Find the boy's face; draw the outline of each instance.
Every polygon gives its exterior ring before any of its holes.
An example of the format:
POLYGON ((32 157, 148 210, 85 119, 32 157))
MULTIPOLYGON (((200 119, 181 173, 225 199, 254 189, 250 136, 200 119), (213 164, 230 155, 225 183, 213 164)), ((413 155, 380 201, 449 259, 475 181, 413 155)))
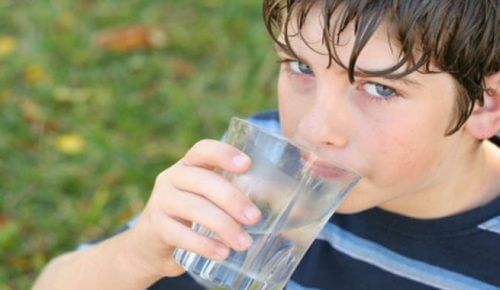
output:
MULTIPOLYGON (((463 159, 463 155, 471 139, 466 137, 463 130, 449 137, 444 136, 455 115, 455 103, 457 91, 452 77, 446 73, 432 74, 412 73, 403 80, 391 80, 380 77, 375 78, 358 76, 353 84, 349 82, 346 71, 333 62, 331 67, 327 68, 328 55, 322 41, 321 11, 312 9, 302 30, 305 42, 299 37, 290 37, 292 48, 302 60, 297 60, 278 50, 280 58, 287 61, 281 67, 278 86, 280 117, 284 133, 287 137, 304 141, 318 148, 321 154, 361 173, 363 178, 339 208, 339 212, 357 212, 371 207, 411 200, 416 195, 424 196, 446 185, 448 173, 456 169, 456 162, 463 159)), ((399 61, 398 43, 389 41, 386 27, 381 26, 363 50, 357 62, 357 67, 366 70, 387 69, 399 61)), ((354 40, 353 29, 347 29, 340 37, 341 46, 336 48, 341 60, 347 65, 354 40)), ((295 32, 292 26, 291 35, 295 32)))

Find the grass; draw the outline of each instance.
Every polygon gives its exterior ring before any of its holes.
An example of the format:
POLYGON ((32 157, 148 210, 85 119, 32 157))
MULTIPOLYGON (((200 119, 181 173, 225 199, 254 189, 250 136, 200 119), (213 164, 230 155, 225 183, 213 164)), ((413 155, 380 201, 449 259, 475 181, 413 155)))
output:
POLYGON ((193 143, 202 138, 219 138, 231 116, 246 116, 254 112, 274 108, 277 65, 261 19, 260 0, 174 0, 170 1, 110 0, 95 1, 85 0, 20 1, 0 1, 0 250, 0 289, 28 289, 44 265, 52 258, 64 252, 72 250, 81 242, 110 235, 141 210, 149 195, 156 175, 178 159, 193 143), (138 24, 154 25, 166 32, 166 45, 160 48, 122 53, 105 51, 92 45, 92 35, 109 27, 138 24))

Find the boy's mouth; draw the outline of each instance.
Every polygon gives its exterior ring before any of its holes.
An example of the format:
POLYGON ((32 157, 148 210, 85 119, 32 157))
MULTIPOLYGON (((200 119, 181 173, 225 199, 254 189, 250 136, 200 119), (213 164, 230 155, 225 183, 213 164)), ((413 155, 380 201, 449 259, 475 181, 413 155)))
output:
POLYGON ((311 166, 310 170, 315 174, 321 177, 328 179, 337 179, 345 177, 348 173, 348 172, 344 170, 337 167, 331 167, 328 165, 326 166, 322 164, 314 163, 311 166))
POLYGON ((349 172, 334 165, 323 161, 317 160, 311 161, 308 155, 303 154, 302 157, 305 163, 307 163, 310 171, 315 174, 323 178, 330 179, 337 179, 342 178, 350 174, 349 172))

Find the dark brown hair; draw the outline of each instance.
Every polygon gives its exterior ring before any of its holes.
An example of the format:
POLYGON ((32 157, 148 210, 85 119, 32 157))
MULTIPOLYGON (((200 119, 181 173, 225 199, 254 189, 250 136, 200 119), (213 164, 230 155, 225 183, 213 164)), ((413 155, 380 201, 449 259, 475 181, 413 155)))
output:
POLYGON ((292 56, 297 56, 290 45, 288 28, 291 21, 296 21, 299 36, 309 12, 314 5, 322 5, 323 26, 323 40, 330 58, 329 67, 333 61, 348 71, 350 82, 354 81, 356 62, 358 57, 366 44, 383 20, 387 21, 396 32, 394 36, 401 44, 401 61, 397 64, 381 71, 362 71, 371 76, 380 75, 397 79, 417 70, 428 73, 432 73, 430 66, 435 66, 441 71, 449 73, 456 81, 458 90, 456 109, 457 113, 454 126, 449 128, 447 134, 452 134, 460 129, 470 115, 476 102, 483 106, 484 80, 485 76, 499 71, 498 18, 499 0, 326 0, 263 0, 263 14, 266 27, 275 43, 292 56), (347 66, 340 61, 335 49, 340 35, 350 23, 354 24, 356 34, 351 56, 347 66), (407 67, 403 73, 395 73, 401 67, 407 67), (331 20, 334 12, 337 19, 331 20))

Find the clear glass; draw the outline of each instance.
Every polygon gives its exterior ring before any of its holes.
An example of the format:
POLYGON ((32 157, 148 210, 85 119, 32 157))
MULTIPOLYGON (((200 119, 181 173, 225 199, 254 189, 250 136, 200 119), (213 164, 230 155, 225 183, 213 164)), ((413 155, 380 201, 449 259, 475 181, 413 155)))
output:
MULTIPOLYGON (((243 252, 231 251, 230 255, 225 261, 215 261, 178 248, 174 251, 173 258, 193 276, 209 287, 232 289, 283 289, 295 269, 307 250, 347 193, 361 177, 357 174, 344 168, 329 166, 330 170, 320 169, 315 165, 319 157, 309 150, 297 145, 281 136, 267 132, 261 128, 242 119, 232 118, 225 140, 226 143, 231 144, 249 155, 252 160, 252 167, 244 174, 233 174, 225 171, 221 174, 248 195, 261 211, 261 219, 257 224, 244 229, 253 237, 253 243, 249 249, 243 252)), ((210 237, 217 239, 215 234, 197 224, 193 224, 193 229, 210 237)))

